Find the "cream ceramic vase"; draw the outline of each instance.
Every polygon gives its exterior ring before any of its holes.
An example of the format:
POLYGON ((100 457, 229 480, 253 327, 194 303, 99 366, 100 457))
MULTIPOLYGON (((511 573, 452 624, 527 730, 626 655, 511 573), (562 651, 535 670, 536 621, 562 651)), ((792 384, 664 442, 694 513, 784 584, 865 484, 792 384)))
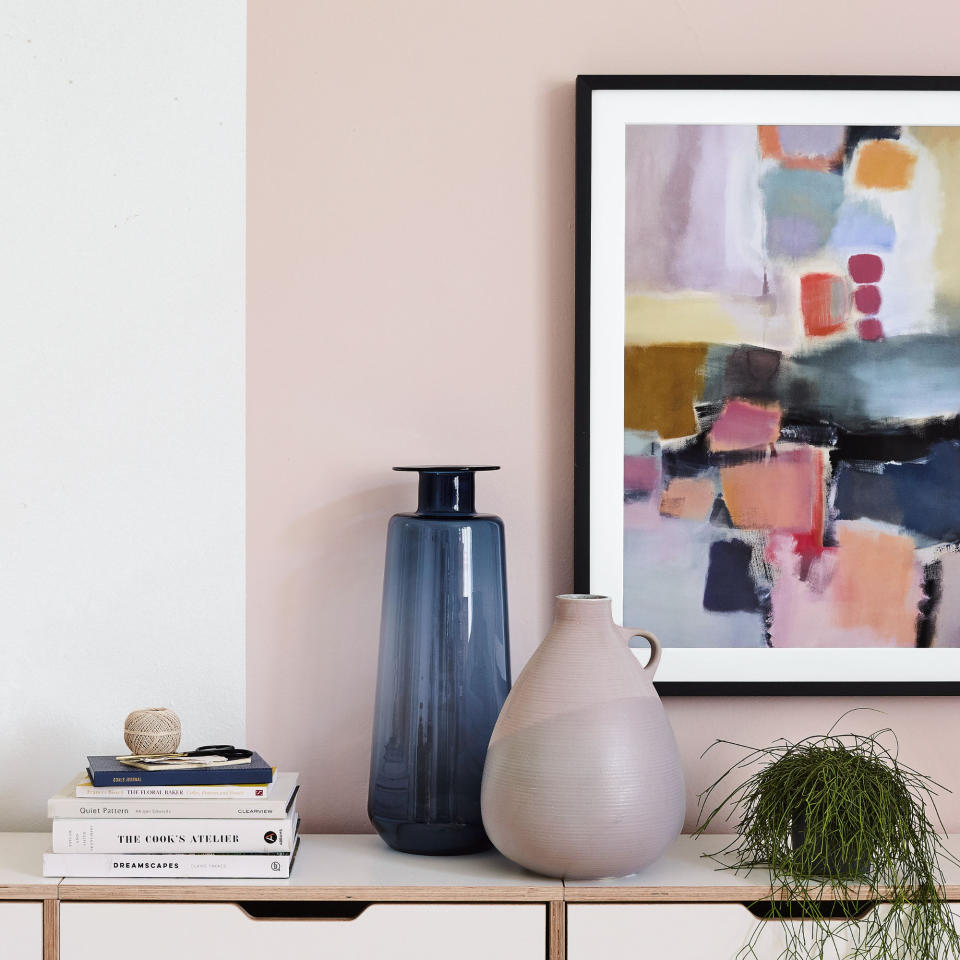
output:
POLYGON ((591 595, 562 595, 557 598, 555 619, 551 630, 515 682, 492 733, 483 774, 481 800, 483 822, 490 840, 506 857, 531 870, 553 877, 588 879, 632 874, 658 858, 679 835, 685 815, 685 793, 681 765, 673 732, 652 682, 660 657, 660 644, 650 632, 617 626, 612 619, 610 598, 591 595), (628 646, 633 636, 644 636, 652 646, 649 662, 642 667, 628 646))

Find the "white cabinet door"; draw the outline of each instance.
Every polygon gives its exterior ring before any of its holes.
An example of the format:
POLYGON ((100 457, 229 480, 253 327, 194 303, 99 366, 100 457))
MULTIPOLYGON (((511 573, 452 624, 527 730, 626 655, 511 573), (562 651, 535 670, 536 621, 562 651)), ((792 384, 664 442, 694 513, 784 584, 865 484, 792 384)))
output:
MULTIPOLYGON (((779 921, 759 921, 742 904, 569 904, 568 909, 568 960, 730 960, 735 960, 743 947, 753 936, 756 960, 779 960, 786 942, 785 926, 779 921)), ((823 960, 840 960, 847 952, 840 938, 827 945, 823 960)), ((804 929, 802 920, 790 925, 804 929)))
POLYGON ((0 956, 5 960, 42 960, 43 948, 43 903, 30 901, 8 901, 0 903, 0 956))
POLYGON ((136 903, 62 902, 60 917, 60 959, 65 960, 188 960, 229 956, 230 960, 267 960, 272 957, 305 960, 440 960, 490 960, 544 960, 546 953, 546 909, 544 905, 372 904, 354 919, 254 919, 233 903, 136 903))

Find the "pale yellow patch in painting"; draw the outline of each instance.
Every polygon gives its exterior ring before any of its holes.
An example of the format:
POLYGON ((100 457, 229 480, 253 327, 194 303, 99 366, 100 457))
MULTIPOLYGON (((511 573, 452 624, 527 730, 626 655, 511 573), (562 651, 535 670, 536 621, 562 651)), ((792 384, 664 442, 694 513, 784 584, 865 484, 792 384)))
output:
POLYGON ((687 478, 679 477, 671 480, 661 498, 659 509, 660 515, 704 521, 709 514, 715 499, 715 490, 713 482, 706 478, 687 478))
POLYGON ((935 254, 935 263, 937 274, 937 296, 960 304, 960 271, 956 268, 960 260, 960 127, 911 127, 910 132, 931 154, 936 164, 940 177, 940 189, 943 201, 940 211, 940 231, 935 254))
POLYGON ((625 345, 643 346, 661 343, 694 343, 739 344, 745 342, 757 342, 762 338, 764 324, 770 315, 770 306, 760 299, 723 297, 710 294, 687 293, 674 296, 654 296, 643 294, 626 295, 625 308, 625 345))

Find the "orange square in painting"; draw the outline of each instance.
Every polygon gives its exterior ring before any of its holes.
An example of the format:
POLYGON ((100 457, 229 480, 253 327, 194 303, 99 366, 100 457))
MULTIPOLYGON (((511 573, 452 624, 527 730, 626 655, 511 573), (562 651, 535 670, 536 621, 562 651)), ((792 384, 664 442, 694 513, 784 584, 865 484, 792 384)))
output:
POLYGON ((758 125, 757 129, 758 135, 758 143, 762 157, 773 159, 779 161, 783 159, 783 153, 778 130, 776 125, 758 125))
POLYGON ((750 529, 773 529, 807 535, 813 527, 823 481, 823 460, 819 450, 810 446, 780 450, 777 456, 721 468, 720 473, 723 498, 734 526, 750 529))
POLYGON ((916 154, 904 145, 894 140, 874 140, 865 142, 859 147, 854 175, 854 182, 861 187, 894 190, 906 189, 911 184, 917 160, 916 154))
POLYGON ((661 497, 659 511, 661 515, 703 521, 708 517, 715 499, 715 491, 713 481, 705 478, 681 478, 673 478, 661 497))
POLYGON ((820 153, 815 155, 793 154, 786 154, 783 148, 778 127, 774 125, 757 125, 758 143, 762 157, 774 160, 786 168, 829 171, 833 163, 839 160, 842 150, 838 150, 836 155, 827 155, 820 153))
POLYGON ((868 522, 845 521, 835 524, 838 563, 829 590, 836 624, 846 628, 868 627, 896 646, 914 646, 916 642, 917 601, 919 597, 919 576, 913 541, 909 536, 872 529, 868 522))
POLYGON ((847 306, 847 297, 845 285, 841 277, 832 274, 820 273, 803 274, 800 284, 801 311, 807 336, 826 336, 843 328, 847 306))

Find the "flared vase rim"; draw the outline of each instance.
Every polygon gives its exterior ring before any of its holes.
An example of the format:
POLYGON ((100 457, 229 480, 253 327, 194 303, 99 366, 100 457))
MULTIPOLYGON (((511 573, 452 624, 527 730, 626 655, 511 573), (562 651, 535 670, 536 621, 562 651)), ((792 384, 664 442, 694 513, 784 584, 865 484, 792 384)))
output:
POLYGON ((500 465, 403 465, 393 467, 393 471, 404 472, 413 472, 443 474, 458 474, 500 470, 500 465))
POLYGON ((606 601, 610 601, 611 597, 607 595, 593 594, 588 594, 569 593, 555 596, 557 600, 570 601, 574 601, 598 604, 606 601))

